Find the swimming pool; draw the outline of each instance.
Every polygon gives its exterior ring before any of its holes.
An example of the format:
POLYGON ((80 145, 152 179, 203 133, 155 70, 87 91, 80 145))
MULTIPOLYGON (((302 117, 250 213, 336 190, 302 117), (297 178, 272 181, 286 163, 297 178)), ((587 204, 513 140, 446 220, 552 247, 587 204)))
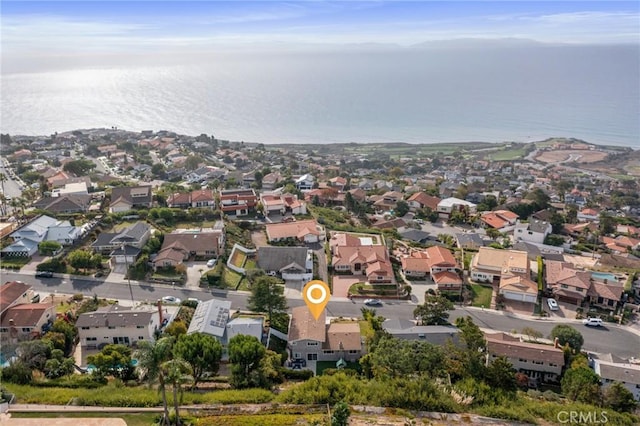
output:
POLYGON ((617 282, 617 278, 614 274, 610 273, 600 272, 592 272, 591 277, 596 280, 602 281, 606 279, 609 282, 617 282))

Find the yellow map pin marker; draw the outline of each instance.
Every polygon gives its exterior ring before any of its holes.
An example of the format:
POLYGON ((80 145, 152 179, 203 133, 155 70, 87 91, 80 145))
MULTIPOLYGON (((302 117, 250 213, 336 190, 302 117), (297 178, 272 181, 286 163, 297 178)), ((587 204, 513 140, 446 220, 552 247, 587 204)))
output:
POLYGON ((330 298, 330 290, 327 284, 320 280, 312 280, 305 285, 302 292, 303 298, 308 308, 316 320, 319 318, 326 306, 330 298))

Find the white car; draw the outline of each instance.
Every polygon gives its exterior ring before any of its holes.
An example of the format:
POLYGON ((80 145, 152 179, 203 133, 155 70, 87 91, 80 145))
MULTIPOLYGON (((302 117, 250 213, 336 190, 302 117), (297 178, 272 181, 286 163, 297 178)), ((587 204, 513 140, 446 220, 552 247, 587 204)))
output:
POLYGON ((216 265, 217 259, 215 258, 207 261, 206 266, 210 268, 212 268, 216 265))
POLYGON ((383 303, 378 299, 366 299, 364 302, 365 305, 370 306, 382 306, 383 303))
POLYGON ((587 326, 592 326, 599 327, 603 326, 603 322, 602 319, 598 318, 585 318, 587 319, 583 319, 582 323, 587 326))
POLYGON ((181 299, 178 298, 173 296, 165 296, 163 297, 162 298, 162 302, 169 304, 179 304, 181 303, 181 299))
POLYGON ((547 302, 548 306, 551 311, 555 311, 559 310, 559 307, 555 299, 549 298, 548 297, 547 302))

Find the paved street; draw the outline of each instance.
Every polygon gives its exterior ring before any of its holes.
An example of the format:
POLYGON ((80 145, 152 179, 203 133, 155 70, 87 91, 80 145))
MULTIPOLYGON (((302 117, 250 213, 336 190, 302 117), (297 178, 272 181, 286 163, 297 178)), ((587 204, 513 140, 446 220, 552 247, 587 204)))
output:
MULTIPOLYGON (((245 310, 249 293, 217 290, 184 289, 178 287, 154 285, 132 281, 131 292, 126 281, 112 282, 89 278, 60 278, 42 279, 36 278, 31 274, 24 274, 2 271, 2 282, 17 280, 30 284, 34 289, 47 295, 51 293, 69 294, 82 293, 88 296, 96 294, 100 297, 123 300, 130 300, 132 291, 134 300, 152 302, 164 296, 169 295, 185 299, 192 297, 204 300, 215 298, 230 300, 234 310, 245 310)), ((555 322, 549 319, 539 320, 524 319, 501 312, 471 308, 457 308, 450 315, 451 322, 456 318, 468 315, 482 328, 509 332, 515 330, 519 332, 526 327, 534 328, 547 337, 555 325, 562 323, 574 325, 583 335, 585 339, 584 350, 603 353, 611 352, 622 357, 640 357, 640 331, 632 332, 627 328, 609 324, 601 329, 584 327, 578 320, 561 319, 555 322)), ((331 317, 361 317, 362 301, 350 301, 345 298, 332 298, 327 307, 327 314, 331 317)), ((385 301, 384 305, 376 309, 377 313, 387 318, 395 318, 412 319, 416 303, 407 301, 385 301)), ((288 299, 289 307, 303 306, 304 302, 298 297, 288 299)))

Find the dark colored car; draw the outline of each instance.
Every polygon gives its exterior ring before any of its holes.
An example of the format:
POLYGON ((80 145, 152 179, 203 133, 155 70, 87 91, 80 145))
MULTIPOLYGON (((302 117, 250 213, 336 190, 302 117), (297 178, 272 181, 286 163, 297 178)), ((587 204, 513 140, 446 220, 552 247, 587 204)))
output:
POLYGON ((47 278, 51 278, 54 276, 53 272, 49 271, 37 271, 35 275, 36 277, 47 278))

